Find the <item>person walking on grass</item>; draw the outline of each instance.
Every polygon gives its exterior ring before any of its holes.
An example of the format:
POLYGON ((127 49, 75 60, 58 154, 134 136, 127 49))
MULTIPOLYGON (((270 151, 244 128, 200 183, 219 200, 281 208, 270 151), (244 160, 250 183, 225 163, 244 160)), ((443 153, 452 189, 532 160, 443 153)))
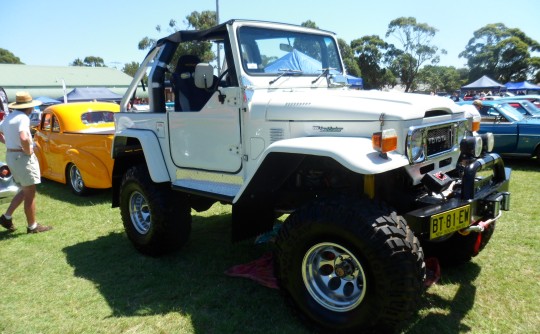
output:
POLYGON ((40 105, 40 101, 33 100, 32 96, 27 92, 18 92, 16 95, 16 101, 9 104, 8 107, 13 110, 3 121, 0 125, 0 141, 6 145, 6 161, 12 173, 15 182, 21 187, 19 191, 13 198, 5 214, 0 217, 0 224, 9 231, 15 231, 16 229, 12 221, 12 215, 19 205, 24 202, 24 210, 27 221, 27 233, 37 233, 49 231, 53 228, 36 223, 36 205, 35 201, 36 193, 36 185, 41 182, 39 164, 33 150, 33 140, 30 131, 30 124, 29 115, 33 111, 34 107, 40 105))

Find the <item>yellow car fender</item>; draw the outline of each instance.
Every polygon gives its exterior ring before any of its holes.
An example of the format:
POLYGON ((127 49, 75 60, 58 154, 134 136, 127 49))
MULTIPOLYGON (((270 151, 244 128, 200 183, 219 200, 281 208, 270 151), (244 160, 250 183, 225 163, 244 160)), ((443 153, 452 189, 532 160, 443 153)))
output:
MULTIPOLYGON (((65 175, 67 175, 69 163, 72 163, 76 165, 80 172, 86 186, 90 188, 99 188, 97 189, 110 188, 112 185, 111 176, 112 162, 108 165, 90 153, 76 149, 69 149, 64 156, 66 157, 64 167, 66 171, 65 175)), ((68 179, 64 179, 64 183, 66 183, 68 179)))

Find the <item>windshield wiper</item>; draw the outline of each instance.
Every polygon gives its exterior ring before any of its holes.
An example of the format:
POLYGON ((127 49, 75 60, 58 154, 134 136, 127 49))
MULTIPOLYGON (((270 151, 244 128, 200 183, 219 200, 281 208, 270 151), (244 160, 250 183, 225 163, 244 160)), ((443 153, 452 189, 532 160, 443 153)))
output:
POLYGON ((328 77, 330 70, 337 70, 334 68, 324 68, 319 76, 312 81, 311 83, 314 84, 323 76, 325 76, 328 80, 328 77))
POLYGON ((299 75, 303 74, 303 71, 299 70, 285 69, 281 69, 277 70, 283 73, 280 74, 274 79, 269 82, 269 85, 271 85, 281 78, 282 77, 287 75, 288 76, 299 75))

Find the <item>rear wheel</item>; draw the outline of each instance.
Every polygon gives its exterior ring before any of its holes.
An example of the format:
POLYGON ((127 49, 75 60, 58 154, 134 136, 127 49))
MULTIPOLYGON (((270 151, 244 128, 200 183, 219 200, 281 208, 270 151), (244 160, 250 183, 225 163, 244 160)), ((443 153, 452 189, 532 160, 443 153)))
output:
POLYGON ((80 171, 76 165, 72 163, 71 162, 68 166, 68 172, 67 170, 68 178, 68 183, 73 193, 79 196, 83 196, 89 193, 89 189, 85 185, 82 177, 80 171))
POLYGON ((131 168, 126 172, 123 178, 120 191, 120 209, 124 227, 128 237, 136 249, 146 255, 157 256, 180 249, 187 241, 191 230, 191 209, 180 195, 173 192, 170 187, 154 183, 151 179, 145 166, 140 165, 131 168))
POLYGON ((276 273, 285 298, 305 323, 322 332, 392 331, 415 312, 422 292, 425 273, 422 249, 418 240, 406 224, 405 220, 380 204, 365 200, 332 199, 317 202, 304 207, 291 214, 284 224, 276 241, 276 273))

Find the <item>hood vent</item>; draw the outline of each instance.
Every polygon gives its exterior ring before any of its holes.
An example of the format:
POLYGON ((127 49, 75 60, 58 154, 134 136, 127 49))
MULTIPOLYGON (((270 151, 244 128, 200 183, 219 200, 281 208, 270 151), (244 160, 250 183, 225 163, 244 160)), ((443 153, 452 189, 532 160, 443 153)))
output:
POLYGON ((280 140, 284 139, 284 130, 281 128, 271 128, 270 131, 270 142, 273 143, 280 140))
POLYGON ((425 113, 424 117, 426 118, 431 117, 441 116, 450 114, 450 112, 449 111, 441 110, 430 110, 426 112, 425 113))

